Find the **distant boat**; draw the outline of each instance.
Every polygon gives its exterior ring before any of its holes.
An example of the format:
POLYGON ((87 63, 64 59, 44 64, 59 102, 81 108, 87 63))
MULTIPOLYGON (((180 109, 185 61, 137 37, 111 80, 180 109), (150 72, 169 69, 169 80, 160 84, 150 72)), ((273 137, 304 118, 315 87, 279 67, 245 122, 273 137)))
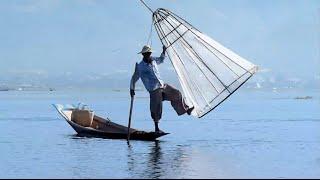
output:
MULTIPOLYGON (((90 137, 95 137, 113 139, 127 139, 127 134, 128 128, 125 126, 120 125, 113 122, 108 119, 109 118, 105 119, 101 117, 94 115, 93 121, 90 127, 85 127, 78 124, 71 120, 72 112, 75 108, 64 108, 64 106, 59 104, 54 105, 54 106, 59 113, 68 123, 78 134, 79 136, 90 137)), ((147 132, 130 128, 130 139, 133 140, 139 140, 152 141, 162 136, 169 134, 170 133, 163 133, 147 132)))
POLYGON ((0 87, 0 91, 9 91, 11 89, 4 87, 0 87))
POLYGON ((113 92, 121 92, 121 90, 119 89, 112 89, 113 92))
POLYGON ((312 97, 310 96, 304 96, 300 97, 296 97, 295 99, 312 99, 312 97))

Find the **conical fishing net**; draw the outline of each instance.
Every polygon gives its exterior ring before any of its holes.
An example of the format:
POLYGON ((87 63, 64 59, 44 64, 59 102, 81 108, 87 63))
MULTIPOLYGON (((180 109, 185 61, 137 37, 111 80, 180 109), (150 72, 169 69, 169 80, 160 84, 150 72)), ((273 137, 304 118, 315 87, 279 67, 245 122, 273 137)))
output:
POLYGON ((216 107, 226 99, 251 77, 257 71, 257 66, 246 60, 220 44, 206 35, 202 33, 180 17, 165 9, 159 8, 153 14, 153 21, 159 37, 163 45, 167 46, 167 52, 170 59, 178 76, 187 104, 196 107, 191 114, 200 118, 216 107))

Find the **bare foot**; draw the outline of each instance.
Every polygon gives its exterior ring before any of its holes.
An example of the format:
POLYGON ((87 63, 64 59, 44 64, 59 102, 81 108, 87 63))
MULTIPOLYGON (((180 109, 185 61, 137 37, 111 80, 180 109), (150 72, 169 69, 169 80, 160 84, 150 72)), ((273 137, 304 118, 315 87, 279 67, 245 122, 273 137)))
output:
POLYGON ((192 107, 188 109, 187 112, 188 115, 191 115, 192 110, 193 112, 194 107, 192 107))
POLYGON ((154 131, 156 132, 154 133, 158 134, 162 134, 165 133, 161 130, 159 129, 154 131))

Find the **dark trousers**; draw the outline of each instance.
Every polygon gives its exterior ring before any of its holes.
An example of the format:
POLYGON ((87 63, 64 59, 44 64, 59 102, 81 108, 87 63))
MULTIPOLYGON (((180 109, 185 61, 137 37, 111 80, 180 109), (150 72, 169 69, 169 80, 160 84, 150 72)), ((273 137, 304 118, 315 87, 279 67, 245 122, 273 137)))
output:
POLYGON ((161 118, 162 114, 162 101, 170 101, 172 106, 179 116, 187 112, 188 108, 188 106, 186 105, 184 100, 180 91, 167 84, 165 84, 163 88, 160 88, 150 92, 150 106, 151 116, 154 121, 158 123, 161 118))

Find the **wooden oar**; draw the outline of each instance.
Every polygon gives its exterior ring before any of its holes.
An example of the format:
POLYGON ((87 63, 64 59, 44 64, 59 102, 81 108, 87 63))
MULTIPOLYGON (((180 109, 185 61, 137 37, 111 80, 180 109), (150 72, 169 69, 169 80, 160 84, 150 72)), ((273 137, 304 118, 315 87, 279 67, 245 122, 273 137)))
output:
POLYGON ((130 106, 129 119, 128 125, 127 138, 128 142, 130 139, 130 133, 131 119, 133 104, 134 97, 135 96, 131 97, 131 102, 130 106))

